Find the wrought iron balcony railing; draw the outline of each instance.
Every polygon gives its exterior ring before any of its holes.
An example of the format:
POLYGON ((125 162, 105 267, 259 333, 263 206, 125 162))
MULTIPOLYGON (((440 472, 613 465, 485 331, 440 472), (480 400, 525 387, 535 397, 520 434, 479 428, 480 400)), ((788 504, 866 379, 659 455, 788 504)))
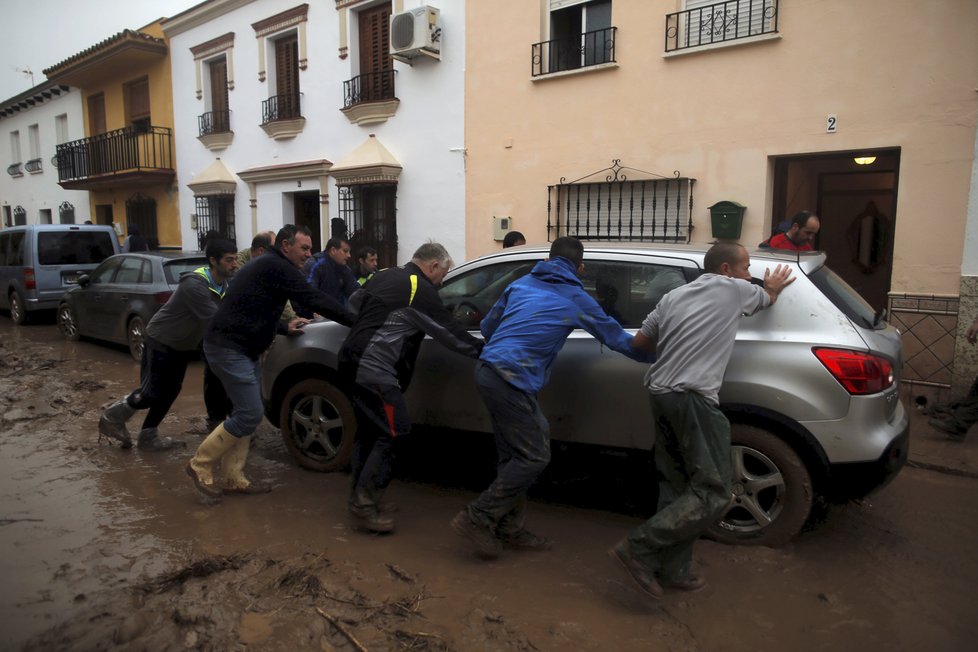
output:
POLYGON ((17 162, 12 164, 8 166, 7 171, 8 175, 15 177, 23 176, 23 172, 21 169, 21 163, 17 162))
POLYGON ((92 176, 154 170, 173 170, 172 157, 171 128, 149 126, 136 129, 129 127, 66 143, 57 146, 57 166, 59 174, 59 182, 84 179, 92 176))
POLYGON ((395 98, 395 70, 391 69, 372 73, 363 74, 344 82, 344 109, 361 103, 377 101, 390 100, 395 98))
POLYGON ((220 111, 212 111, 204 113, 198 117, 199 125, 199 136, 205 136, 210 134, 225 133, 230 131, 230 110, 222 110, 220 111))
POLYGON ((277 121, 297 119, 301 117, 299 94, 285 94, 273 96, 262 102, 262 124, 267 124, 277 121))
POLYGON ((666 15, 665 50, 669 52, 719 43, 778 32, 779 0, 727 0, 727 1, 666 15))
POLYGON ((569 38, 560 38, 533 44, 531 50, 531 75, 538 76, 602 64, 615 62, 615 49, 616 27, 610 27, 573 36, 569 38))
POLYGON ((24 168, 27 172, 31 173, 35 173, 41 171, 42 167, 42 162, 41 158, 35 158, 26 162, 24 168))

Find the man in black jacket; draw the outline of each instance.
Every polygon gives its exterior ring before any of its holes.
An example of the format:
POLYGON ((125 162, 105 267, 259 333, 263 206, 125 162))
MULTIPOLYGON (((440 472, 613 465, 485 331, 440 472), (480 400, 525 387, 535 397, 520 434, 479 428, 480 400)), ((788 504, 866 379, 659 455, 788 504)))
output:
POLYGON ((424 335, 429 335, 450 349, 477 359, 484 343, 469 334, 451 315, 442 303, 437 288, 453 264, 443 245, 428 242, 418 249, 408 264, 376 273, 367 285, 353 299, 360 306, 358 316, 339 353, 340 370, 353 388, 353 401, 358 428, 352 463, 352 489, 348 505, 349 511, 358 526, 371 532, 388 532, 394 529, 394 522, 381 498, 391 479, 393 459, 392 440, 409 432, 411 424, 403 394, 407 390, 424 335))
POLYGON ((201 443, 185 469, 199 491, 209 497, 220 497, 222 490, 215 478, 216 467, 220 463, 224 476, 223 492, 256 493, 268 491, 268 486, 251 483, 243 473, 251 437, 264 416, 260 390, 260 355, 271 345, 276 333, 297 335, 308 320, 297 318, 285 324, 279 320, 286 301, 298 301, 325 316, 347 325, 352 324, 352 315, 336 301, 308 284, 300 270, 311 255, 311 234, 306 227, 286 225, 277 234, 275 246, 243 268, 229 289, 204 338, 204 351, 207 360, 223 383, 232 404, 231 415, 201 443))

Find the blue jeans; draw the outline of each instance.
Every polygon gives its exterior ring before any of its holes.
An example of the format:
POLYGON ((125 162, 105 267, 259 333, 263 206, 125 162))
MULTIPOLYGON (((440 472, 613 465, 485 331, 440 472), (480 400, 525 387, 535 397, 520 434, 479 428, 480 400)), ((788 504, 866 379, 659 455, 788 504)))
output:
POLYGON ((252 435, 260 424, 264 416, 260 388, 261 362, 235 350, 215 345, 205 341, 203 347, 207 362, 222 383, 232 406, 230 415, 224 422, 224 428, 234 437, 244 437, 252 435))
POLYGON ((489 365, 481 361, 476 364, 475 378, 478 389, 490 413, 497 447, 497 476, 489 488, 467 507, 473 521, 488 527, 501 537, 512 535, 523 529, 527 491, 549 464, 551 454, 549 424, 539 405, 536 397, 509 384, 489 365))

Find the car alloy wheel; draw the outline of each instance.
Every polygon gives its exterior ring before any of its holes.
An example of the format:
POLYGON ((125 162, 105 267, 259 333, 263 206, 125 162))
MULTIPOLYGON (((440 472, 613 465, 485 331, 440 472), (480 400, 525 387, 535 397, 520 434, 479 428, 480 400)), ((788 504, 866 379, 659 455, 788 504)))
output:
POLYGON ((23 300, 17 292, 12 291, 9 298, 11 320, 16 324, 21 325, 27 323, 27 313, 24 305, 23 300))
POLYGON ((145 325, 141 317, 135 315, 130 321, 127 330, 127 342, 132 357, 137 361, 141 361, 142 355, 145 345, 145 325))
POLYGON ((710 536, 719 541, 732 544, 779 545, 787 542, 802 529, 811 511, 813 494, 810 476, 801 458, 785 441, 773 434, 757 427, 732 424, 731 462, 732 466, 732 499, 720 521, 709 530, 710 536))
POLYGON ((280 414, 281 431, 286 448, 301 467, 311 470, 325 472, 340 470, 349 465, 356 428, 356 420, 352 406, 344 393, 329 381, 316 379, 300 381, 288 391, 281 405, 280 414))
POLYGON ((66 339, 70 341, 77 341, 81 335, 72 309, 70 305, 64 303, 59 306, 57 314, 57 322, 59 330, 66 339))

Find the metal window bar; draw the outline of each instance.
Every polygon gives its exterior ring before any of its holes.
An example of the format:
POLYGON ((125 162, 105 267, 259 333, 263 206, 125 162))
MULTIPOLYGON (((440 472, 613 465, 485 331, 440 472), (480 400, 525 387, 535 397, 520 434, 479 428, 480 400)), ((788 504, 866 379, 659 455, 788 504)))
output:
POLYGON ((42 167, 42 158, 36 158, 29 160, 25 163, 24 169, 30 173, 41 171, 42 167))
POLYGON ((547 227, 549 240, 568 235, 585 240, 663 242, 689 242, 693 228, 692 220, 694 179, 683 177, 676 171, 673 177, 664 177, 621 166, 616 159, 612 166, 567 184, 562 177, 559 184, 548 186, 547 213, 547 227), (633 180, 628 177, 633 171, 658 178, 633 180), (586 180, 605 174, 605 180, 590 182, 586 180))
POLYGON ((531 73, 533 77, 602 64, 615 62, 616 26, 588 32, 568 38, 560 38, 533 44, 531 48, 531 73))
POLYGON ((59 220, 61 224, 75 224, 75 208, 70 202, 64 201, 59 206, 59 220))
POLYGON ((396 70, 390 69, 376 72, 362 74, 343 83, 344 93, 344 108, 367 102, 395 99, 395 78, 396 70))
POLYGON ((129 127, 58 145, 57 150, 59 181, 79 179, 97 175, 137 170, 172 170, 171 128, 150 126, 146 128, 135 128, 129 127))
POLYGON ((126 201, 126 218, 128 226, 137 226, 141 235, 146 241, 150 249, 154 250, 159 248, 159 239, 157 227, 156 200, 137 192, 126 201))
POLYGON ((215 195, 199 196, 195 197, 197 221, 196 226, 199 250, 204 251, 207 233, 216 232, 223 238, 236 243, 235 217, 234 204, 235 197, 233 193, 215 195))
POLYGON ((14 225, 26 225, 26 210, 21 206, 19 205, 14 208, 13 213, 14 221, 14 225))
POLYGON ((677 12, 666 15, 665 50, 669 52, 778 32, 779 0, 727 0, 727 1, 677 12))
POLYGON ((396 184, 386 183, 382 184, 363 184, 338 187, 339 210, 338 219, 349 236, 349 240, 354 251, 363 246, 371 246, 378 250, 378 260, 381 268, 396 265, 398 244, 396 217, 396 184))
POLYGON ((262 111, 263 113, 262 124, 267 124, 277 121, 295 119, 301 117, 299 95, 286 94, 273 96, 262 102, 262 111))
POLYGON ((212 111, 202 114, 198 117, 199 125, 199 135, 203 136, 211 134, 226 133, 230 131, 230 110, 220 110, 218 111, 212 111))

